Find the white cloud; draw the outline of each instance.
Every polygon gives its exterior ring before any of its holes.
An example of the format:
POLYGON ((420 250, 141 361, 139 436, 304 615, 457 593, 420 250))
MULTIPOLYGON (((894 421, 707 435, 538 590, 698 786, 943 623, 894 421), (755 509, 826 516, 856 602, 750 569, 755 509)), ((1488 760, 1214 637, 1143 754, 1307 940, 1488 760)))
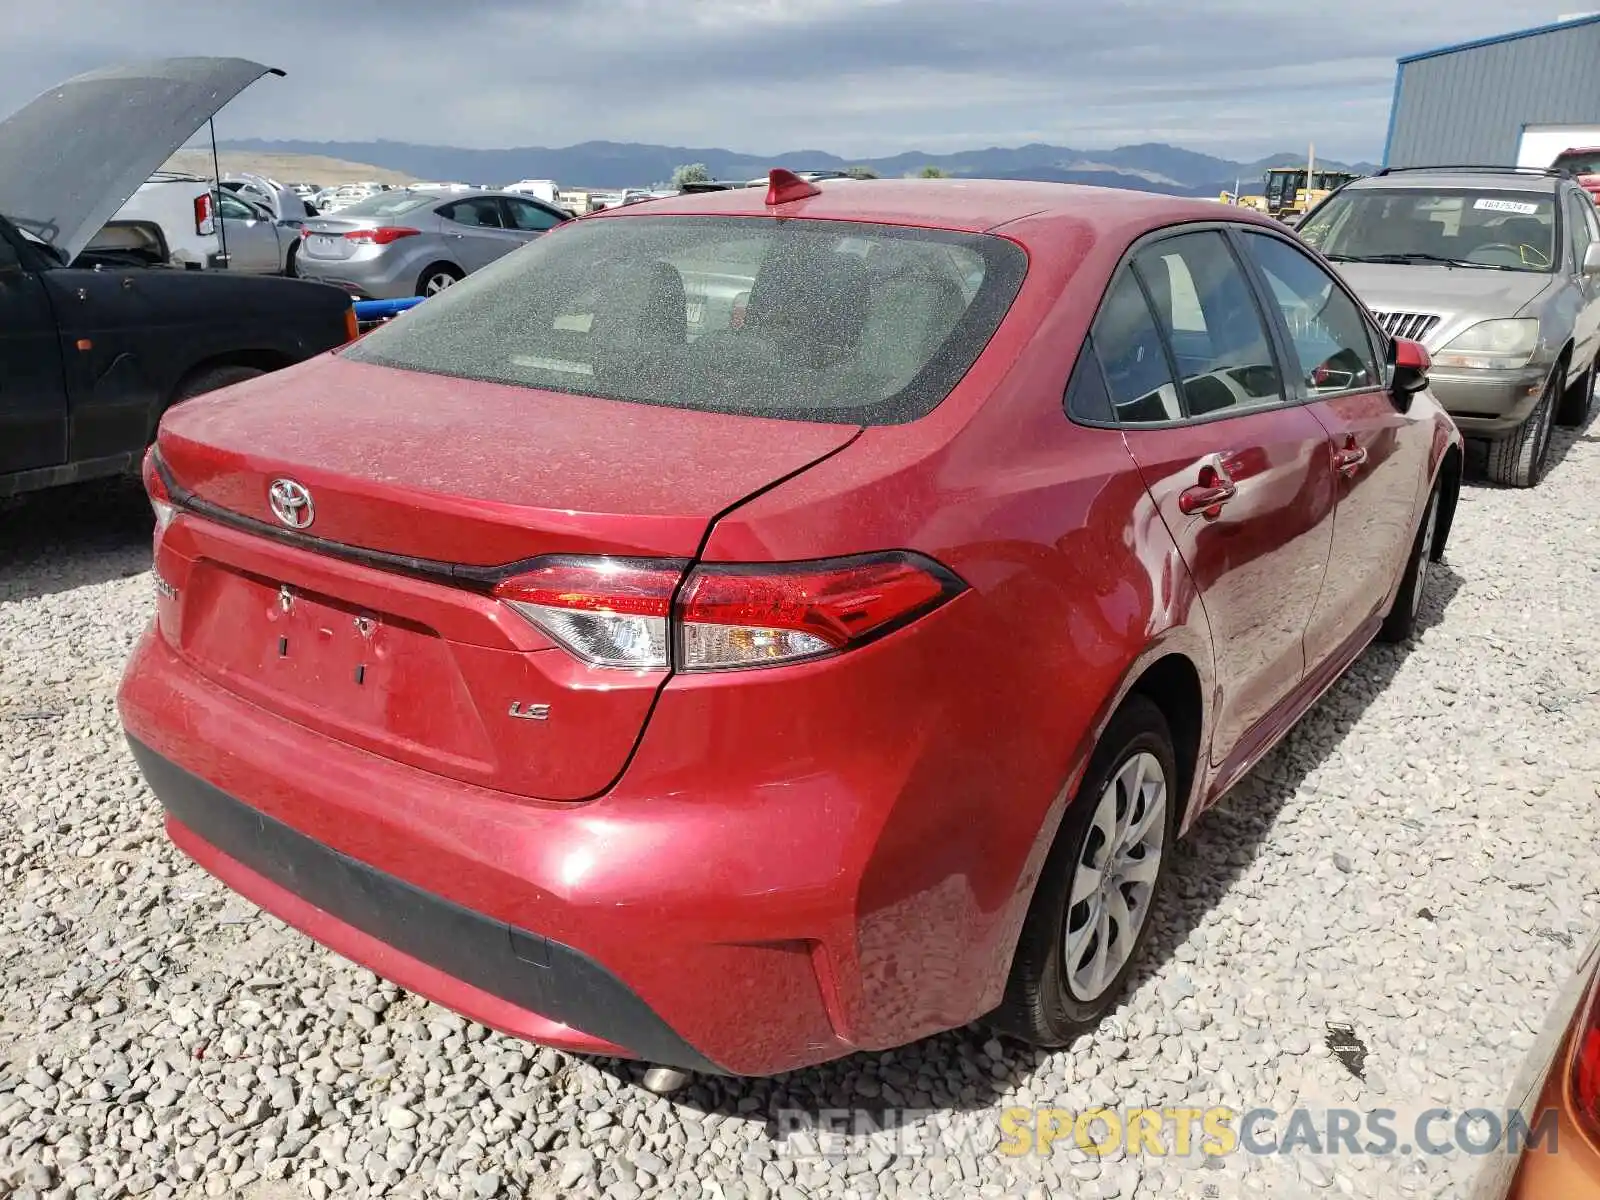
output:
POLYGON ((807 147, 857 156, 1043 141, 1092 148, 1158 140, 1237 158, 1316 143, 1320 152, 1349 159, 1381 150, 1397 55, 1514 27, 1513 9, 1483 0, 1359 0, 1300 8, 1268 0, 740 0, 469 0, 447 5, 411 0, 279 0, 263 9, 187 0, 55 0, 47 7, 0 0, 11 11, 0 53, 0 108, 9 111, 61 78, 109 62, 179 53, 242 54, 288 70, 287 80, 263 80, 218 120, 222 136, 342 140, 385 139, 462 146, 563 145, 586 140, 642 141, 767 153, 807 147))

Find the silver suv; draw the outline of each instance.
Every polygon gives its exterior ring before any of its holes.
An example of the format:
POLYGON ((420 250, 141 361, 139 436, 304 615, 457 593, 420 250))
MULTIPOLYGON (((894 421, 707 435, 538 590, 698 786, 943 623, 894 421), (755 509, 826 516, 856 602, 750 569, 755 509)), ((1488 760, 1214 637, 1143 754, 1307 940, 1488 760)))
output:
POLYGON ((1324 201, 1299 225, 1299 235, 1333 262, 1391 335, 1422 342, 1433 359, 1430 388, 1468 437, 1490 441, 1489 474, 1497 483, 1532 487, 1543 474, 1553 424, 1580 425, 1587 418, 1600 350, 1600 215, 1588 193, 1564 172, 1491 168, 1390 169, 1350 183, 1324 201))

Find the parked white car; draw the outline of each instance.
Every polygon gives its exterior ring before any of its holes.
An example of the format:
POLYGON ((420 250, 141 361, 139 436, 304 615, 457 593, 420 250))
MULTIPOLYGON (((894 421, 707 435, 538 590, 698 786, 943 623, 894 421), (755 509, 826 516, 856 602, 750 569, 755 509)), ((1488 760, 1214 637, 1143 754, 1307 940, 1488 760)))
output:
POLYGON ((500 189, 505 192, 531 196, 546 204, 553 205, 558 204, 557 196, 560 189, 556 181, 549 179, 524 179, 500 189))
POLYGON ((229 269, 250 274, 291 274, 304 216, 294 217, 292 204, 304 205, 287 188, 278 202, 290 210, 287 218, 276 218, 258 195, 257 187, 233 189, 191 174, 160 170, 138 189, 89 244, 95 250, 114 249, 137 252, 143 257, 188 269, 213 269, 223 266, 224 243, 229 269))
POLYGON ((167 259, 173 265, 195 269, 216 266, 220 248, 216 222, 216 199, 211 181, 187 173, 170 171, 157 171, 128 199, 90 244, 96 248, 108 244, 119 228, 153 228, 159 232, 167 259))

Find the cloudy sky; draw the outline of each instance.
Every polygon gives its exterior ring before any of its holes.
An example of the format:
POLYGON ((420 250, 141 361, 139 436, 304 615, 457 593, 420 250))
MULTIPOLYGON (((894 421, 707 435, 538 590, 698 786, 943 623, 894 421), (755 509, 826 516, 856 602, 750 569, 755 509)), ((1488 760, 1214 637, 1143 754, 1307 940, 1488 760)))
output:
POLYGON ((1045 141, 1089 149, 1158 140, 1239 159, 1316 142, 1319 154, 1348 159, 1377 157, 1382 148, 1397 55, 1544 22, 1573 7, 1530 10, 1494 0, 1355 0, 1298 4, 1275 0, 572 0, 271 0, 250 4, 235 0, 0 0, 7 33, 0 41, 0 109, 8 113, 59 79, 112 62, 172 54, 237 54, 283 68, 289 78, 264 80, 224 111, 219 136, 345 140, 385 139, 475 147, 558 146, 593 139, 723 147, 757 153, 816 148, 856 157, 1045 141))

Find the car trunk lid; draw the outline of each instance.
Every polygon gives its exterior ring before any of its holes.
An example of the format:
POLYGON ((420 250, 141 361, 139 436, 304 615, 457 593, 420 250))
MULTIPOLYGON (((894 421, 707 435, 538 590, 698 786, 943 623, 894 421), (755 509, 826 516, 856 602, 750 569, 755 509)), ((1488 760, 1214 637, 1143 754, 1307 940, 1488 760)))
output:
POLYGON ((624 767, 666 674, 592 667, 576 658, 490 594, 493 583, 548 555, 596 555, 691 560, 715 518, 741 501, 848 445, 858 428, 703 413, 458 380, 343 361, 335 355, 186 403, 167 414, 157 445, 183 515, 164 533, 158 552, 163 633, 197 670, 269 711, 381 755, 464 781, 544 800, 580 800, 601 792, 624 767), (293 530, 274 509, 269 492, 278 480, 302 487, 312 503, 310 523, 293 530))
POLYGON ((360 246, 372 244, 358 241, 346 235, 359 230, 375 231, 386 226, 407 226, 408 222, 402 219, 391 222, 370 218, 348 218, 324 216, 306 220, 303 226, 304 243, 301 252, 312 257, 326 259, 348 259, 360 246))

